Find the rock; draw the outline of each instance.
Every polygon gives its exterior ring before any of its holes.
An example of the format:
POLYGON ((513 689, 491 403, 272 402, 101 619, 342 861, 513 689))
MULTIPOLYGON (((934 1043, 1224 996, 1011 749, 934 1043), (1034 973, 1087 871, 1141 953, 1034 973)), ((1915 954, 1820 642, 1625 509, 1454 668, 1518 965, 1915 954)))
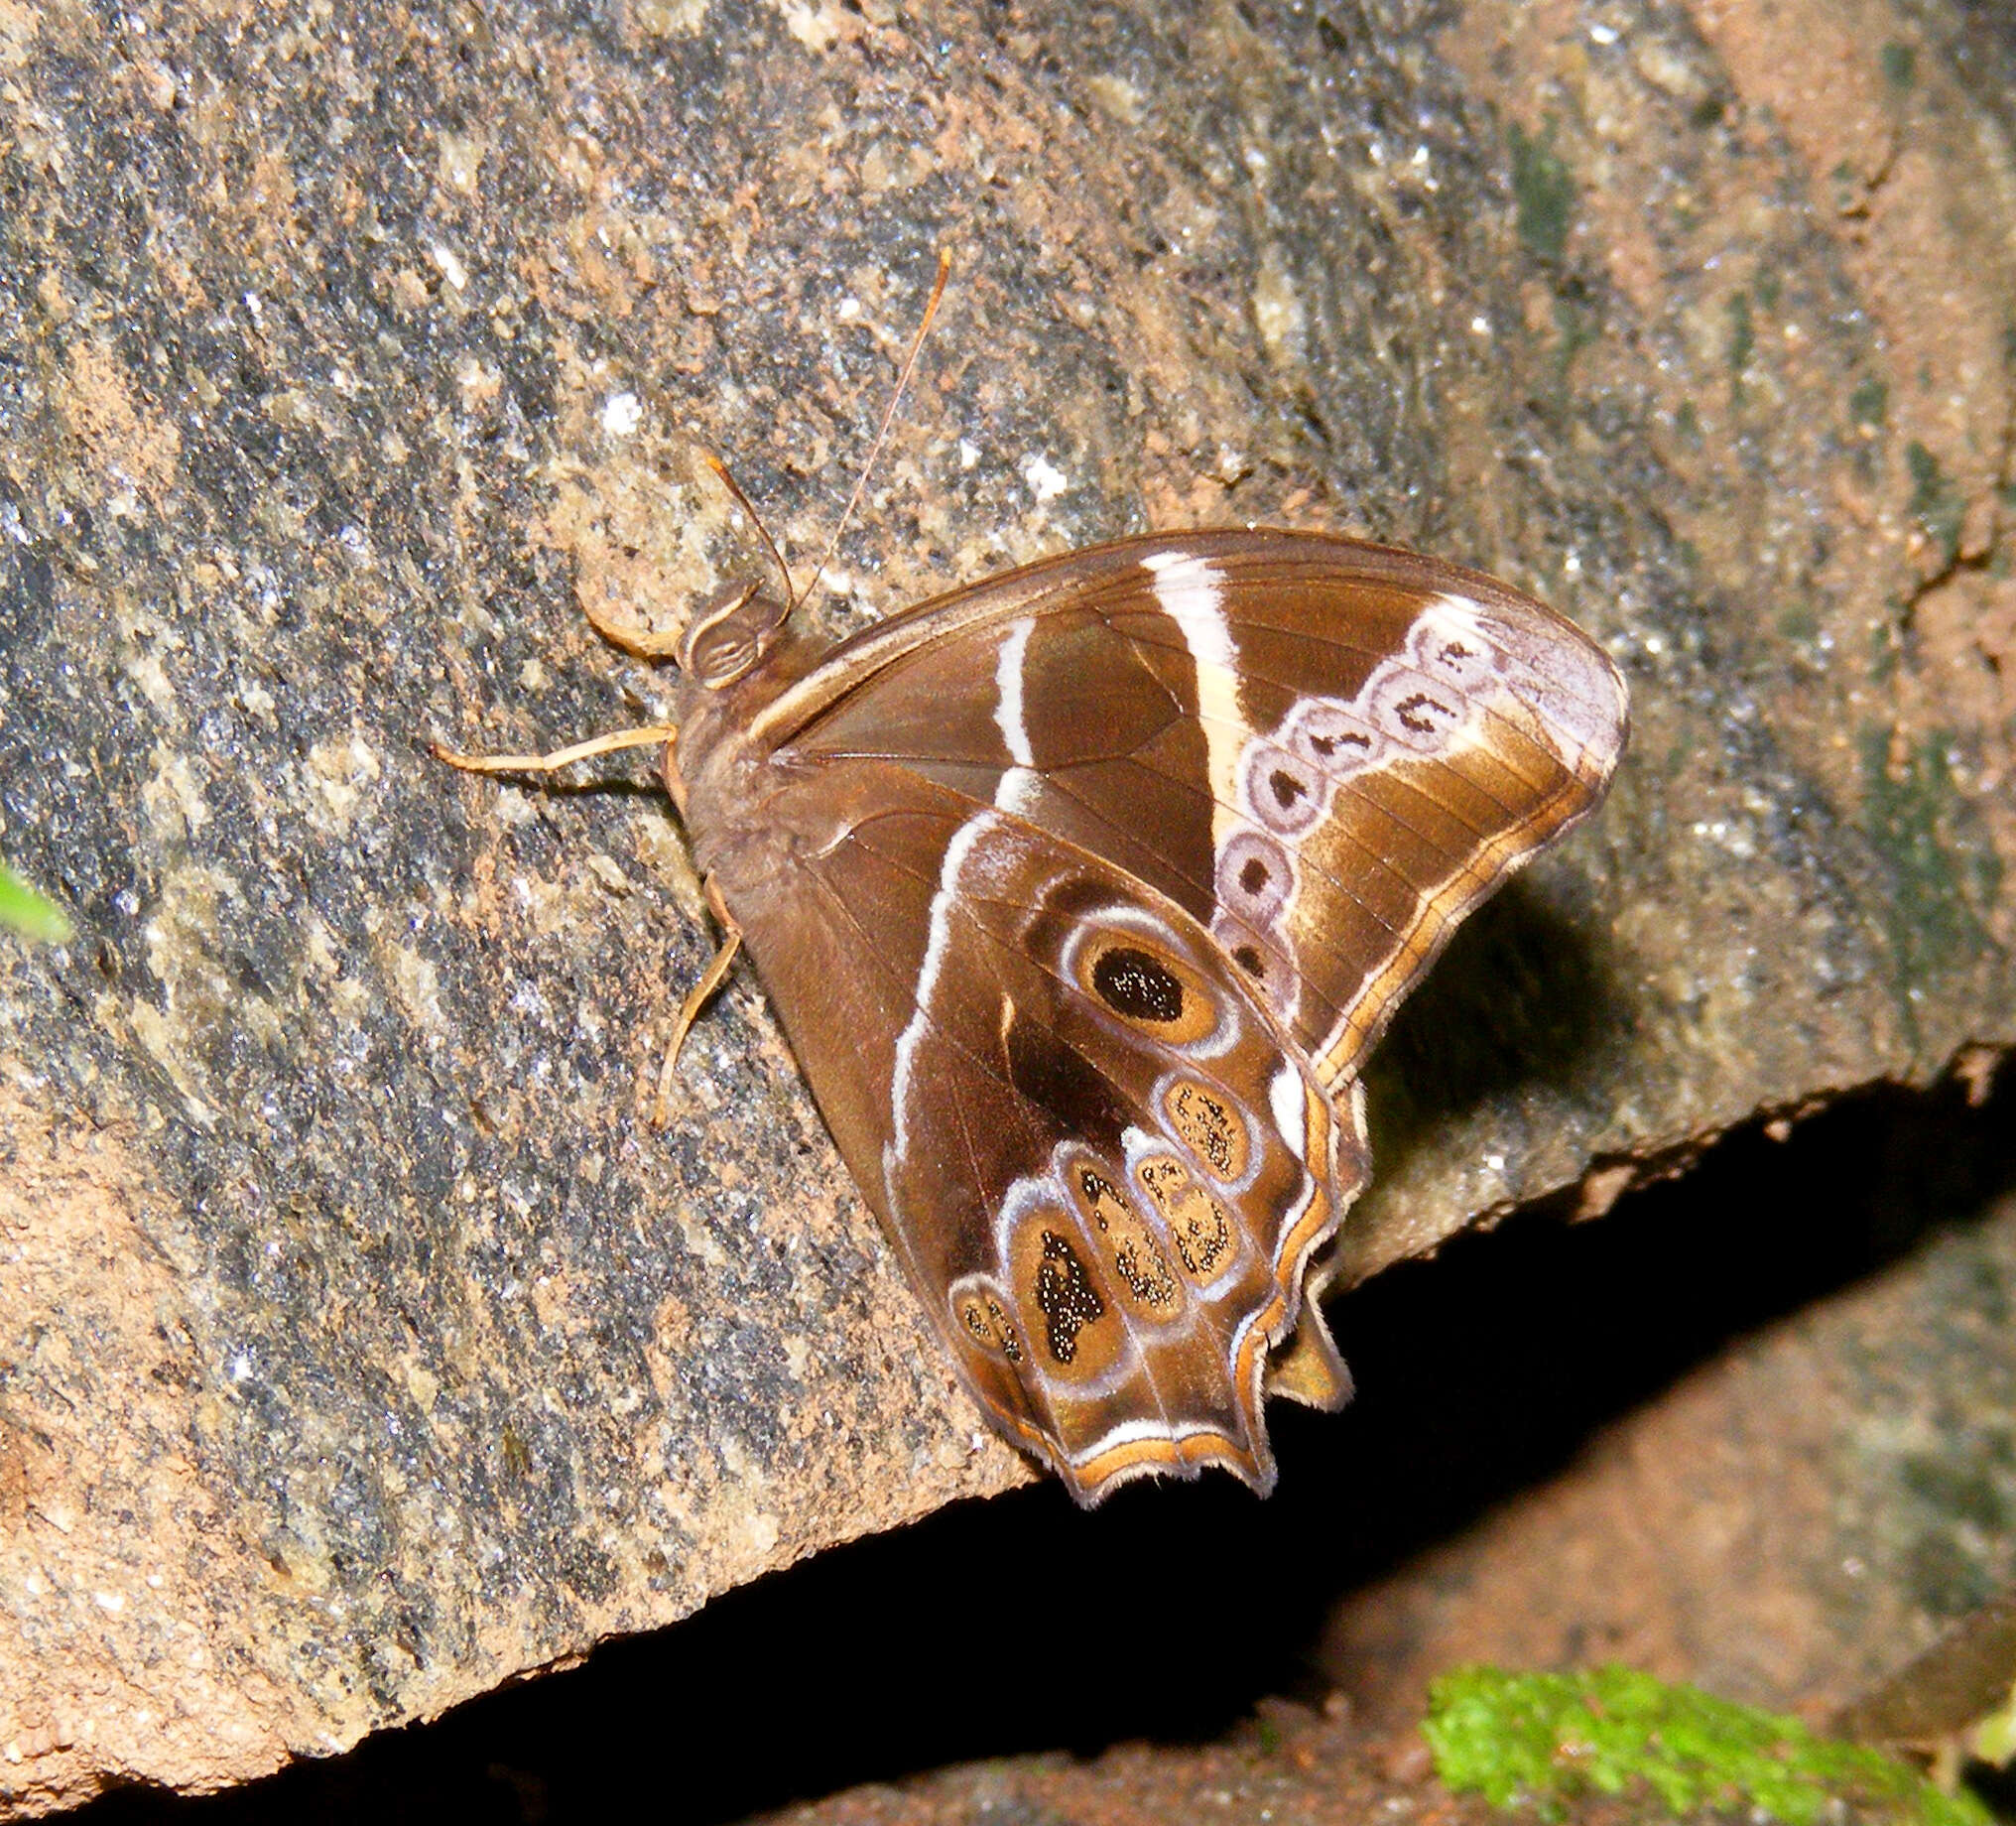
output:
MULTIPOLYGON (((1417 1719, 1431 1681, 1455 1664, 1551 1670, 1614 1662, 1822 1725, 1870 1692, 2016 1580, 2016 1072, 2004 1072, 1996 1098, 1970 1116, 1956 1095, 1907 1102, 1893 1093, 1844 1100, 1788 1145, 1754 1129, 1719 1146, 1688 1183, 1657 1188, 1601 1235, 1524 1221, 1434 1265, 1388 1276, 1353 1300, 1365 1393, 1389 1391, 1379 1433, 1360 1453, 1387 1470, 1382 1503, 1340 1501, 1339 1540, 1362 1537, 1311 1658, 1366 1721, 1394 1728, 1417 1719), (1437 1363, 1409 1377, 1404 1349, 1421 1337, 1437 1363), (1428 1509, 1441 1528, 1376 1513, 1412 1504, 1428 1509)), ((1852 1735, 1893 1745, 1914 1735, 1878 1726, 1852 1735)))
POLYGON ((659 624, 760 552, 696 458, 720 451, 802 569, 851 486, 942 242, 955 250, 955 289, 840 569, 833 628, 1007 563, 1141 527, 1251 519, 1356 530, 1478 563, 1545 596, 1602 637, 1633 682, 1637 744, 1607 812, 1473 922, 1384 1048, 1374 1108, 1383 1180, 1349 1225, 1337 1273, 1356 1280, 1512 1205, 1581 1182, 1591 1211, 1733 1122, 1882 1079, 1919 1083, 2016 1031, 2002 866, 2016 850, 2007 478, 2010 116, 1959 17, 1798 0, 1764 21, 1704 3, 1592 30, 1565 8, 1473 5, 1458 28, 1412 4, 915 16, 891 6, 614 5, 578 15, 310 7, 218 16, 167 0, 107 17, 65 1, 1 9, 0 852, 72 912, 73 944, 0 952, 7 1162, 0 1207, 0 1808, 30 1814, 121 1779, 219 1787, 678 1617, 771 1566, 1030 1475, 956 1394, 746 975, 696 1029, 669 1130, 642 1119, 670 1015, 711 949, 683 843, 642 762, 605 767, 611 790, 524 792, 446 776, 424 743, 534 748, 652 717, 663 685, 589 635, 578 608, 659 624))

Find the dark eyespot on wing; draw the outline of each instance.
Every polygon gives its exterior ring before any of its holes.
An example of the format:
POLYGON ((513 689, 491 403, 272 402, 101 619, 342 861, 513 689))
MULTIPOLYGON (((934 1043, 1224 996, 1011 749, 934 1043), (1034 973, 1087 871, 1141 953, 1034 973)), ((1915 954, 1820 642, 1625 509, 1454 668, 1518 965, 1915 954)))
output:
POLYGON ((1042 1259, 1036 1275, 1035 1298, 1044 1320, 1046 1346, 1053 1360, 1069 1366, 1077 1355, 1079 1332, 1105 1315, 1106 1307, 1078 1255, 1064 1237, 1046 1228, 1042 1234, 1042 1259))
POLYGON ((1022 1353, 1016 1329, 998 1299, 990 1293, 969 1292, 956 1302, 954 1309, 967 1335, 982 1349, 999 1355, 1012 1364, 1020 1364, 1022 1353))
POLYGON ((1093 982, 1100 996, 1115 1012, 1134 1020, 1170 1025, 1184 1018, 1184 985, 1178 977, 1146 952, 1127 946, 1115 946, 1101 953, 1092 970, 1093 982))
POLYGON ((1243 1121, 1232 1104, 1207 1084, 1180 1079, 1164 1096, 1164 1108, 1178 1136, 1216 1179, 1227 1184, 1243 1177, 1250 1155, 1250 1144, 1243 1121))
POLYGON ((1425 735, 1435 734, 1441 725, 1459 721, 1459 714, 1451 707, 1442 703, 1426 693, 1416 692, 1402 700, 1395 711, 1398 719, 1410 730, 1425 735))

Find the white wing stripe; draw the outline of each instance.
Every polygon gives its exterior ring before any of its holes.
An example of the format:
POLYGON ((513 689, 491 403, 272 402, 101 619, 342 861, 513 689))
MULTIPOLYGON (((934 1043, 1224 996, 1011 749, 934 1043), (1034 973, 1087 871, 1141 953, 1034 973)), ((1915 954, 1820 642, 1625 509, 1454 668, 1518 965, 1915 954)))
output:
POLYGON ((1036 621, 1031 615, 1013 621, 999 648, 995 675, 998 695, 994 717, 1012 766, 1004 771, 997 785, 994 804, 1001 809, 1016 814, 1026 813, 1035 800, 1039 786, 1024 707, 1024 678, 1028 645, 1036 621))
POLYGON ((892 1085, 892 1147, 884 1162, 886 1203, 892 1212, 900 1208, 894 1183, 893 1163, 907 1160, 909 1143, 907 1112, 916 1051, 929 1025, 928 1009, 934 997, 948 943, 950 914, 966 858, 984 830, 998 821, 993 810, 981 810, 960 826, 948 843, 944 856, 939 885, 930 904, 928 941, 915 991, 913 1014, 897 1040, 892 1085))
POLYGON ((1205 734, 1212 796, 1217 805, 1213 815, 1213 850, 1222 850, 1233 815, 1227 808, 1237 803, 1236 767, 1245 721, 1238 700, 1238 654, 1223 608, 1224 581, 1212 562, 1181 551, 1153 552, 1141 561, 1151 576, 1158 605, 1179 628, 1195 662, 1199 715, 1205 734))

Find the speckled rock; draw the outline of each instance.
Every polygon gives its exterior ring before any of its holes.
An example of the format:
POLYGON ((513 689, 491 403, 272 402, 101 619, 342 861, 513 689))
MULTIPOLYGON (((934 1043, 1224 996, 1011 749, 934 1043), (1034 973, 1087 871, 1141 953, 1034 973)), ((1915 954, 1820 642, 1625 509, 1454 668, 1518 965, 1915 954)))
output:
POLYGON ((1338 1273, 1355 1279, 1514 1203, 1578 1182, 1589 1211, 1733 1121, 2010 1042, 2016 601, 2008 567, 2012 170, 2006 98, 1971 84, 1963 33, 1876 0, 1737 7, 1351 1, 1323 8, 619 4, 596 8, 0 4, 0 848, 76 917, 75 944, 0 954, 0 1811, 37 1812, 121 1778, 213 1788, 679 1616, 768 1566, 1029 1475, 956 1394, 745 975, 696 1030, 670 1127, 642 1115, 673 1008, 710 949, 683 840, 640 760, 602 790, 533 794, 445 776, 424 742, 528 748, 651 717, 663 686, 587 633, 578 608, 658 623, 757 554, 696 456, 718 450, 803 561, 850 485, 942 242, 956 250, 957 284, 825 609, 834 626, 1008 562, 1141 527, 1261 519, 1360 531, 1477 562, 1544 595, 1602 637, 1633 682, 1637 746, 1606 814, 1473 923, 1385 1049, 1374 1107, 1383 1180, 1348 1228, 1338 1273))

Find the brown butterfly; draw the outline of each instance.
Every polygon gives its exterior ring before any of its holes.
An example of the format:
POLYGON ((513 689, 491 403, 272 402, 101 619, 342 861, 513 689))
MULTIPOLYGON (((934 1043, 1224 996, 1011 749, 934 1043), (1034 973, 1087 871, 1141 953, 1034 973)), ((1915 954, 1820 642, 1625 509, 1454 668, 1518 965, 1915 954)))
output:
POLYGON ((494 757, 484 770, 554 765, 635 741, 666 740, 665 776, 728 939, 681 1017, 681 1029, 746 943, 836 1143, 968 1390, 999 1431, 1052 1467, 1086 1505, 1132 1476, 1224 1467, 1264 1494, 1276 1478, 1261 1407, 1266 1392, 1338 1407, 1350 1385, 1304 1276, 1370 1174, 1360 1076, 1370 1045, 1463 915, 1600 800, 1626 740, 1626 692, 1602 649, 1546 606, 1477 573, 1409 553, 1317 533, 1224 529, 1135 537, 1061 555, 939 596, 830 646, 793 617, 794 597, 740 586, 696 614, 680 639, 676 729, 633 731, 547 757, 494 757))

